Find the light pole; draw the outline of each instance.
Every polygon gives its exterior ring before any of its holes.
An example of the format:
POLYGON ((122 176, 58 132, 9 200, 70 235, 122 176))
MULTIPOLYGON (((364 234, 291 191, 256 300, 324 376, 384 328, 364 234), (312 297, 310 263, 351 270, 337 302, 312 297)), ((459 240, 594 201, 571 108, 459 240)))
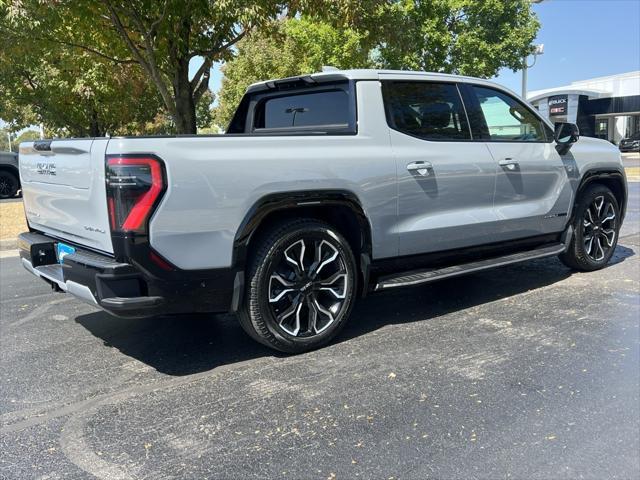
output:
MULTIPOLYGON (((527 70, 535 65, 536 60, 538 55, 542 55, 544 52, 544 44, 539 44, 534 46, 532 53, 534 56, 534 61, 532 65, 528 67, 527 60, 528 56, 523 57, 522 85, 522 98, 526 101, 527 89, 527 70)), ((529 0, 533 4, 540 4, 545 0, 529 0)))
POLYGON ((533 63, 529 66, 527 62, 528 56, 523 57, 522 83, 522 92, 521 94, 523 99, 526 100, 527 90, 527 79, 528 69, 533 67, 535 65, 538 55, 542 55, 544 52, 544 44, 539 44, 534 46, 532 53, 531 53, 534 57, 533 63))
POLYGON ((12 152, 11 135, 11 133, 9 132, 7 132, 8 141, 9 145, 9 152, 12 152))

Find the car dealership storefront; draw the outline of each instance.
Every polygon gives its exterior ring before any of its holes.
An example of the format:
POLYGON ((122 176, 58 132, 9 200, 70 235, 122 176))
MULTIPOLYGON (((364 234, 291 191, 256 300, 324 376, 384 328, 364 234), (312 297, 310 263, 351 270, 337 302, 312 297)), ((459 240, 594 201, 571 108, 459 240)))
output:
POLYGON ((578 125, 582 135, 606 139, 617 145, 622 138, 627 138, 640 130, 640 71, 574 82, 567 86, 529 92, 528 99, 541 113, 553 122, 572 122, 578 125))

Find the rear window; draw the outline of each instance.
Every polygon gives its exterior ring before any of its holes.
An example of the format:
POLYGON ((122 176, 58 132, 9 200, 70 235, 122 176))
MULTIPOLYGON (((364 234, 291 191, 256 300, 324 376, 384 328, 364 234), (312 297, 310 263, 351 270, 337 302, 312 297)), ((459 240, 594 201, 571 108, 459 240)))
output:
POLYGON ((321 129, 348 129, 350 122, 350 101, 348 93, 343 90, 331 90, 265 98, 256 108, 254 130, 287 130, 310 129, 317 126, 321 129))

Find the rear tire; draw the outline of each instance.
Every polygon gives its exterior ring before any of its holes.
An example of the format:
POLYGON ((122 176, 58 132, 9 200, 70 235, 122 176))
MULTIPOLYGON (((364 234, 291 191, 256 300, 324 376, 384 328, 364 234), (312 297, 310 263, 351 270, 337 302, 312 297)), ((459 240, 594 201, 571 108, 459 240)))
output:
POLYGON ((572 225, 574 230, 574 234, 566 251, 559 256, 560 260, 567 266, 573 269, 581 271, 593 271, 603 268, 609 261, 616 247, 620 225, 619 216, 619 205, 611 190, 603 185, 596 184, 590 187, 581 195, 576 206, 572 225))
POLYGON ((238 315, 241 326, 255 340, 274 349, 288 353, 300 353, 318 348, 330 342, 343 327, 351 313, 356 293, 356 262, 348 242, 332 226, 314 219, 301 219, 280 223, 256 241, 254 256, 248 267, 245 295, 238 315))
POLYGON ((0 171, 0 199, 14 198, 19 189, 19 182, 17 178, 13 173, 5 171, 0 171))

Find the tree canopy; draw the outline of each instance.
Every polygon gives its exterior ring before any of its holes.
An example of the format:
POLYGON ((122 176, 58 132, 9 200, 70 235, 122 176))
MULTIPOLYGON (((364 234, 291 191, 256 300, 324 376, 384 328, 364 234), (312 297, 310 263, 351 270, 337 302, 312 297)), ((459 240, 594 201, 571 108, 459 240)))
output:
POLYGON ((11 121, 13 129, 17 130, 36 123, 44 123, 51 133, 70 136, 101 136, 107 133, 116 134, 143 133, 145 123, 152 121, 161 106, 160 98, 135 66, 114 69, 108 64, 85 53, 70 52, 64 48, 57 48, 55 52, 45 48, 36 48, 32 44, 28 51, 23 49, 24 45, 13 43, 9 49, 0 52, 0 118, 11 121))
POLYGON ((0 5, 0 34, 5 44, 0 54, 0 98, 0 117, 23 125, 31 115, 57 126, 65 124, 68 131, 84 134, 101 131, 137 128, 169 128, 178 133, 194 133, 208 114, 210 70, 214 62, 226 62, 224 86, 216 116, 218 123, 227 119, 248 82, 315 71, 325 64, 348 68, 367 66, 452 72, 488 77, 495 74, 500 67, 521 68, 521 59, 529 52, 539 24, 527 0, 110 0, 10 0, 0 5))
POLYGON ((238 54, 223 67, 224 77, 215 114, 215 122, 223 128, 227 125, 247 86, 256 81, 315 72, 324 64, 342 68, 359 68, 364 67, 431 71, 462 74, 487 78, 495 75, 500 68, 507 67, 516 70, 522 67, 522 59, 531 52, 531 46, 540 25, 528 0, 400 0, 396 1, 370 2, 355 9, 355 21, 335 11, 325 19, 315 15, 279 19, 274 35, 253 35, 238 42, 238 54))
POLYGON ((323 65, 330 65, 340 68, 364 68, 370 65, 369 49, 364 46, 363 34, 351 28, 338 28, 326 22, 304 18, 294 18, 277 23, 273 31, 254 34, 239 43, 237 55, 223 67, 224 76, 218 104, 215 109, 214 120, 217 125, 224 127, 228 124, 248 85, 257 81, 273 78, 282 78, 309 72, 319 71, 323 65))

